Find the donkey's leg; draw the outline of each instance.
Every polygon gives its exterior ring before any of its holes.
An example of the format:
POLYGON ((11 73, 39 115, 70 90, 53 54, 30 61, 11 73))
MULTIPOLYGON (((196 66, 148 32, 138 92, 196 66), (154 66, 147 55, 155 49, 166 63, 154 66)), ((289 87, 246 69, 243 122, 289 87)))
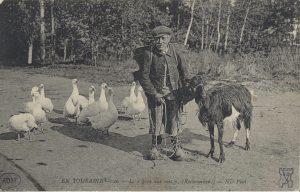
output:
POLYGON ((250 134, 251 120, 252 119, 248 118, 246 119, 245 119, 244 123, 246 131, 246 137, 245 150, 250 150, 250 143, 249 138, 250 140, 250 134))
POLYGON ((225 160, 225 154, 223 148, 223 139, 222 141, 223 133, 224 129, 223 122, 221 122, 217 124, 218 130, 218 141, 220 149, 219 163, 223 163, 225 160))
POLYGON ((209 153, 205 156, 208 157, 213 157, 215 147, 214 149, 214 125, 213 123, 209 123, 208 126, 210 137, 211 147, 209 153))

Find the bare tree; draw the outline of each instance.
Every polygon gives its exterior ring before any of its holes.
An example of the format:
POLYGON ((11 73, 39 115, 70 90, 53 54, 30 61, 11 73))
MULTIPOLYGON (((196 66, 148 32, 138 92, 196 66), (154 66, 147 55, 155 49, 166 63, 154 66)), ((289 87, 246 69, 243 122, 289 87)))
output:
POLYGON ((54 0, 51 0, 51 64, 54 64, 55 50, 55 44, 54 40, 55 30, 54 13, 53 6, 54 8, 54 0))
POLYGON ((64 53, 63 60, 65 63, 67 56, 67 45, 68 41, 67 37, 64 41, 64 53))
POLYGON ((205 11, 204 7, 203 0, 200 0, 201 4, 202 14, 201 31, 201 50, 205 49, 204 48, 204 35, 205 31, 204 33, 205 23, 205 14, 204 10, 205 11))
POLYGON ((214 38, 215 28, 212 28, 211 34, 210 37, 210 41, 208 47, 208 49, 211 49, 211 44, 212 46, 214 40, 213 36, 214 38))
POLYGON ((32 64, 32 60, 33 46, 33 40, 31 40, 29 41, 28 52, 28 58, 27 62, 30 66, 32 64))
POLYGON ((40 30, 41 34, 41 62, 43 64, 45 64, 45 25, 44 10, 45 12, 44 4, 44 0, 40 0, 40 14, 41 24, 40 22, 41 32, 40 30))
POLYGON ((179 29, 180 21, 180 16, 181 18, 180 11, 180 7, 181 3, 180 5, 181 1, 177 1, 177 5, 176 8, 177 6, 176 12, 177 18, 176 27, 177 31, 179 29))
MULTIPOLYGON (((211 25, 213 17, 213 13, 212 9, 213 5, 211 1, 210 0, 210 5, 208 10, 209 14, 209 17, 206 17, 206 33, 205 37, 206 35, 205 42, 205 49, 208 49, 209 47, 210 41, 209 31, 210 27, 212 31, 213 30, 213 26, 212 28, 211 25)), ((212 35, 212 32, 211 33, 212 35)))
POLYGON ((94 63, 95 61, 95 66, 97 66, 97 60, 99 56, 99 46, 97 42, 95 49, 96 51, 96 53, 94 61, 95 59, 94 63))
POLYGON ((218 51, 220 40, 221 35, 220 30, 220 26, 221 14, 222 0, 220 0, 219 3, 218 15, 217 28, 217 40, 216 47, 216 51, 218 51))
MULTIPOLYGON (((94 63, 95 59, 94 61, 95 55, 95 50, 94 52, 95 46, 95 40, 93 35, 92 34, 91 43, 91 57, 92 65, 97 65, 94 63)), ((92 27, 92 31, 94 31, 94 23, 95 19, 93 14, 90 18, 91 20, 92 27)))
POLYGON ((228 41, 229 29, 230 20, 231 12, 230 6, 231 6, 230 0, 227 0, 227 16, 226 25, 225 40, 224 45, 224 49, 227 50, 228 41))
POLYGON ((185 42, 184 40, 184 45, 188 44, 187 43, 188 38, 189 36, 193 21, 194 14, 194 10, 195 0, 193 0, 191 7, 191 17, 190 21, 186 35, 185 42))
POLYGON ((240 36, 239 43, 240 45, 241 43, 243 38, 243 34, 245 29, 246 22, 249 12, 251 4, 251 0, 250 0, 247 8, 243 23, 240 36))

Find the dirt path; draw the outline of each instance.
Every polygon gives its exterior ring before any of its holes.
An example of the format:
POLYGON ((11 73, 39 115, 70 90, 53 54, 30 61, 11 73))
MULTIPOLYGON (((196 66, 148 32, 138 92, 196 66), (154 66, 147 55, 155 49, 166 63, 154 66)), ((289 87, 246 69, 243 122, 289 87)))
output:
MULTIPOLYGON (((190 161, 176 162, 168 159, 154 162, 143 159, 150 145, 150 137, 148 133, 148 122, 146 110, 142 115, 143 119, 134 126, 130 120, 120 120, 110 129, 111 135, 107 138, 96 141, 92 136, 93 132, 87 127, 83 128, 67 121, 62 116, 63 105, 71 92, 71 83, 69 79, 36 74, 25 74, 19 71, 5 70, 0 70, 0 174, 11 172, 20 176, 20 184, 12 187, 8 185, 0 185, 4 190, 7 186, 11 190, 162 190, 290 190, 299 188, 299 131, 300 93, 283 93, 257 92, 258 100, 255 104, 252 130, 251 135, 251 151, 244 151, 245 133, 243 129, 240 134, 236 146, 229 149, 225 147, 226 160, 224 164, 219 164, 212 159, 207 159, 202 155, 209 151, 210 144, 206 128, 202 127, 196 117, 196 105, 192 102, 188 104, 186 108, 188 112, 186 128, 182 134, 184 148, 189 152, 190 161), (31 87, 44 82, 46 95, 52 99, 56 110, 47 117, 49 121, 44 124, 45 134, 35 135, 33 143, 24 139, 19 143, 15 141, 16 135, 7 131, 7 121, 11 115, 16 114, 22 109, 23 102, 30 100, 29 94, 31 87), (293 168, 294 172, 292 176, 293 188, 280 187, 280 181, 279 168, 293 168)), ((128 87, 114 87, 115 93, 114 101, 119 109, 121 99, 128 94, 128 87)), ((79 90, 86 95, 90 84, 79 80, 79 90)), ((224 142, 230 141, 234 130, 230 127, 225 129, 224 142)), ((97 85, 96 97, 99 97, 99 85, 97 85)), ((218 157, 218 147, 216 147, 216 157, 218 157)))

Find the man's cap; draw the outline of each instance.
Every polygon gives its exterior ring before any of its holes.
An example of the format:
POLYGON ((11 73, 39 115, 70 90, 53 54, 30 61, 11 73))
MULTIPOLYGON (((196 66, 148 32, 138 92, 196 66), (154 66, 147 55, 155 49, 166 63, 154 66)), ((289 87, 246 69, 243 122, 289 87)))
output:
POLYGON ((158 26, 154 28, 152 32, 153 32, 153 36, 155 37, 159 37, 166 34, 168 35, 172 35, 172 30, 168 27, 161 25, 162 26, 158 26))

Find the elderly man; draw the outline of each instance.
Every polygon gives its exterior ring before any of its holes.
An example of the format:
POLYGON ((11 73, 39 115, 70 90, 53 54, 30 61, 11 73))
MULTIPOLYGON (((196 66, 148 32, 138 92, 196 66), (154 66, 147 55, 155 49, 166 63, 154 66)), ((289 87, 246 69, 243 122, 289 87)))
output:
POLYGON ((182 131, 181 118, 181 105, 177 98, 177 90, 184 85, 187 78, 186 66, 182 58, 170 42, 172 34, 172 30, 165 26, 159 26, 153 29, 154 45, 148 49, 145 49, 144 54, 144 59, 140 67, 140 76, 139 81, 145 92, 147 98, 150 126, 149 133, 152 134, 152 145, 149 156, 153 160, 158 158, 160 154, 159 151, 163 138, 162 136, 166 133, 171 136, 171 142, 173 146, 174 153, 173 158, 176 160, 180 160, 184 157, 184 153, 182 149, 178 135, 182 131))

